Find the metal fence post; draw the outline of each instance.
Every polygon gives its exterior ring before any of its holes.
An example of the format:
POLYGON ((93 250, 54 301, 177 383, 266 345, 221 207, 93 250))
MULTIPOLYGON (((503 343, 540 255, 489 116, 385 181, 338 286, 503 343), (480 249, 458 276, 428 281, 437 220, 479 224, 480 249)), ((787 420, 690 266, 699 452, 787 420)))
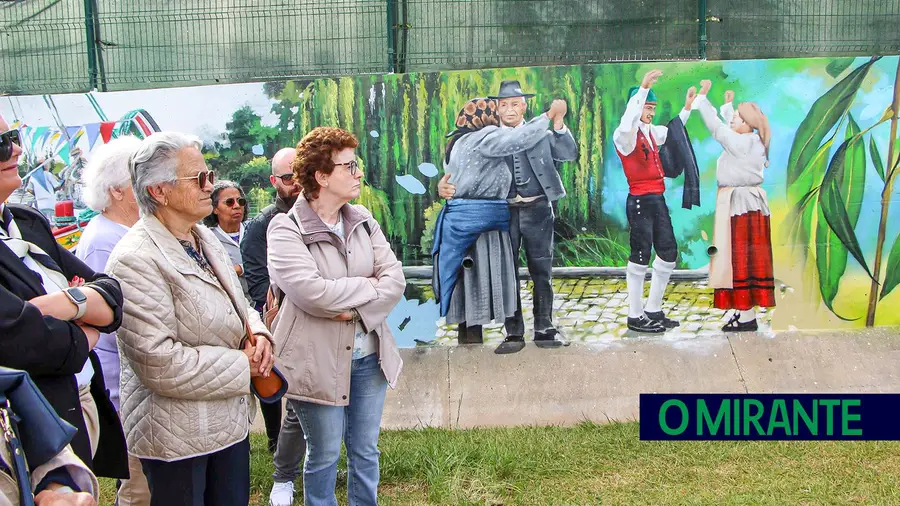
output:
POLYGON ((396 53, 395 4, 394 6, 396 0, 386 0, 386 18, 387 32, 388 68, 388 72, 391 73, 395 72, 396 64, 396 53))
POLYGON ((84 0, 85 22, 85 30, 87 42, 88 60, 88 68, 89 72, 91 89, 97 89, 101 91, 107 91, 106 80, 104 65, 102 58, 102 51, 100 39, 99 12, 97 0, 84 0))
POLYGON ((94 17, 93 4, 92 0, 84 0, 85 24, 85 30, 87 49, 88 67, 90 84, 90 88, 94 89, 98 88, 97 55, 96 48, 96 40, 94 28, 94 17))
POLYGON ((406 73, 406 62, 408 38, 408 28, 406 0, 387 0, 388 45, 389 61, 389 72, 398 73, 406 73))
POLYGON ((707 56, 707 12, 708 8, 707 4, 707 0, 698 0, 698 18, 699 22, 698 27, 698 48, 699 58, 702 60, 706 60, 707 56))

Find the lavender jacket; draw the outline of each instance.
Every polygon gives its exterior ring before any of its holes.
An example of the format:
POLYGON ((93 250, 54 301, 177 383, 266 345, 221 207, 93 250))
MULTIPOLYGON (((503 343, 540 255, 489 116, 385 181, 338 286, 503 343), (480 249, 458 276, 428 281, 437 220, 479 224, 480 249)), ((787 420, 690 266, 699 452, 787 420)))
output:
MULTIPOLYGON (((128 232, 128 228, 109 219, 101 214, 93 218, 83 232, 76 249, 76 256, 96 272, 105 272, 108 259, 114 247, 124 235, 128 232)), ((106 386, 109 391, 110 398, 116 410, 120 410, 119 386, 120 366, 115 333, 108 334, 102 333, 98 342, 94 349, 100 361, 106 386)))

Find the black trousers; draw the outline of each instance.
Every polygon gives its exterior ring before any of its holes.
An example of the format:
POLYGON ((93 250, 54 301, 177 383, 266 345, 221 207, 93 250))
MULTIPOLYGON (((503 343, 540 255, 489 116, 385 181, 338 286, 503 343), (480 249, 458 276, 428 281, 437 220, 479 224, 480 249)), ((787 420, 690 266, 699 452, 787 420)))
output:
POLYGON ((631 252, 629 262, 645 266, 650 264, 651 249, 655 249, 657 256, 667 262, 675 262, 677 255, 677 247, 669 212, 663 195, 644 195, 636 196, 628 194, 626 205, 626 214, 630 230, 630 242, 631 252))
POLYGON ((249 437, 227 448, 211 454, 170 462, 151 459, 140 459, 143 471, 147 479, 151 495, 150 506, 248 506, 250 498, 250 444, 249 437))
POLYGON ((281 428, 282 418, 282 405, 281 401, 276 403, 259 403, 264 420, 266 433, 269 444, 273 446, 277 443, 281 428))
MULTIPOLYGON (((529 274, 533 281, 534 323, 535 330, 542 331, 552 328, 553 297, 552 278, 554 223, 554 215, 552 205, 545 199, 530 204, 510 206, 510 227, 509 232, 516 263, 519 267, 519 251, 523 246, 529 274)), ((524 336, 525 327, 522 312, 521 297, 517 297, 517 311, 504 323, 508 336, 524 336)), ((519 283, 517 268, 516 276, 519 283)))

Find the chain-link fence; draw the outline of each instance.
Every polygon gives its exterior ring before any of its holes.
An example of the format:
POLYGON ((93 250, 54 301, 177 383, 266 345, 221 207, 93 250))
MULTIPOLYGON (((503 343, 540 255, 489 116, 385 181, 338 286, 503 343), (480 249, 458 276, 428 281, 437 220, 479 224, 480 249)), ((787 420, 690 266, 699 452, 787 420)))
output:
POLYGON ((631 0, 315 0, 162 0, 139 3, 125 0, 0 0, 0 91, 14 94, 71 92, 271 80, 311 76, 582 63, 631 60, 677 60, 885 54, 900 53, 900 0, 631 0))

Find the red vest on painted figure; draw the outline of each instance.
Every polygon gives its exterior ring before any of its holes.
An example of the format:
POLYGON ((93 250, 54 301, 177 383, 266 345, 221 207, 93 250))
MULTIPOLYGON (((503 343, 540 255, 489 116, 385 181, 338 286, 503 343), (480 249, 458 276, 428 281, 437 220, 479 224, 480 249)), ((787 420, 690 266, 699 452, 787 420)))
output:
POLYGON ((629 186, 629 193, 636 196, 645 195, 654 195, 663 194, 665 189, 663 168, 659 156, 658 149, 651 133, 649 141, 640 129, 638 130, 635 148, 629 155, 624 155, 616 149, 617 154, 621 160, 629 186))

